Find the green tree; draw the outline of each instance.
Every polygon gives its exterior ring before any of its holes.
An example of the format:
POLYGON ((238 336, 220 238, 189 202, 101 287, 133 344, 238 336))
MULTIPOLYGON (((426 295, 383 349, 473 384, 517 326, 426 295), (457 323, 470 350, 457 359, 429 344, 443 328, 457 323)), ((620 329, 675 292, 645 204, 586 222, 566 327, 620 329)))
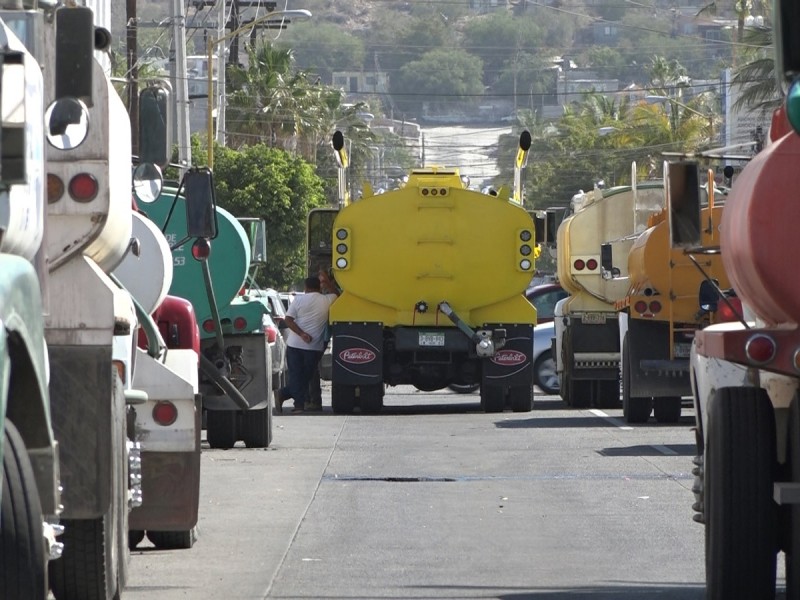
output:
POLYGON ((301 158, 287 152, 261 144, 255 144, 239 151, 217 146, 215 153, 215 177, 217 203, 238 217, 259 217, 265 220, 267 227, 267 242, 268 264, 260 274, 259 284, 285 290, 305 277, 305 241, 306 217, 310 209, 324 205, 325 201, 322 181, 314 172, 313 166, 301 158))
POLYGON ((481 61, 463 51, 452 51, 440 49, 428 52, 423 57, 404 66, 397 77, 392 81, 391 89, 396 101, 409 111, 421 111, 423 101, 429 98, 437 98, 436 104, 433 108, 436 112, 453 109, 466 104, 473 104, 483 91, 481 61))
POLYGON ((363 41, 354 35, 342 30, 339 26, 328 23, 309 22, 292 25, 290 34, 278 41, 277 47, 285 50, 292 49, 296 64, 299 68, 319 76, 324 83, 331 84, 333 71, 359 71, 364 67, 365 57, 365 49, 363 41))

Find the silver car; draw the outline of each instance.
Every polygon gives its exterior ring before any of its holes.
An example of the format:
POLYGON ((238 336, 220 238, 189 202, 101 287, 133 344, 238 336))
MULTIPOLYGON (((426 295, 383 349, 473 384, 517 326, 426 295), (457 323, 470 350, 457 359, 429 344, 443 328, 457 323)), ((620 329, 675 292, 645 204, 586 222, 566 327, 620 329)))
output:
POLYGON ((545 394, 554 395, 558 394, 560 390, 560 384, 552 351, 552 341, 555 335, 555 329, 553 321, 534 326, 533 359, 534 382, 545 394))

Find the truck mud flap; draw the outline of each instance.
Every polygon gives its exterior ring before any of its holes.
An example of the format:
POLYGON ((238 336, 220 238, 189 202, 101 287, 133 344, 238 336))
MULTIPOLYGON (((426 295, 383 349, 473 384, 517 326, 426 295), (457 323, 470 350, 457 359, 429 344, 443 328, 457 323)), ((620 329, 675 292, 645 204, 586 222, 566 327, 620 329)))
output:
POLYGON ((635 397, 670 397, 691 395, 688 359, 669 359, 669 324, 662 322, 647 322, 637 319, 630 321, 628 330, 629 348, 631 355, 631 364, 635 367, 631 372, 631 395, 635 397))
POLYGON ((533 385, 532 355, 533 351, 533 325, 501 325, 487 325, 486 329, 506 329, 506 342, 503 348, 497 351, 494 356, 483 360, 483 382, 498 386, 522 386, 533 385))
POLYGON ((584 323, 577 317, 571 319, 569 327, 565 330, 566 336, 564 343, 569 349, 568 356, 572 357, 572 365, 569 365, 571 378, 578 380, 616 380, 619 376, 619 328, 618 319, 606 316, 602 323, 584 323), (616 359, 611 358, 611 354, 616 354, 616 359))
POLYGON ((129 530, 149 530, 186 531, 195 526, 198 519, 200 467, 200 450, 199 445, 195 453, 155 452, 142 452, 142 487, 143 505, 132 510, 129 517, 129 530))
MULTIPOLYGON (((262 334, 225 336, 226 349, 236 358, 230 362, 232 371, 229 378, 249 408, 264 408, 269 401, 272 387, 271 350, 265 336, 262 334)), ((244 408, 203 374, 200 383, 200 389, 203 396, 203 407, 212 410, 240 410, 244 408)), ((204 351, 207 345, 212 345, 214 340, 201 342, 204 351)))
POLYGON ((334 323, 332 329, 332 381, 337 384, 352 385, 371 385, 383 383, 383 326, 379 323, 334 323))

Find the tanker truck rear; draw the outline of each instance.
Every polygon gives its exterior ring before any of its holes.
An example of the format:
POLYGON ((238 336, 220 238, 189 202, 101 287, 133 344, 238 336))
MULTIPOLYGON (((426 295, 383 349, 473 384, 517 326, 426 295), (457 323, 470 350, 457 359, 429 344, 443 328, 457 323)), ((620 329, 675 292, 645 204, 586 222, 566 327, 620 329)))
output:
POLYGON ((628 258, 629 288, 625 297, 618 302, 622 381, 623 413, 627 423, 646 423, 652 411, 659 422, 678 422, 682 408, 682 398, 691 394, 689 374, 689 358, 692 341, 697 331, 710 323, 710 315, 698 308, 698 295, 702 282, 710 280, 723 289, 730 285, 719 254, 719 228, 724 206, 714 202, 714 184, 711 172, 705 185, 701 186, 698 165, 693 162, 664 162, 664 189, 667 205, 665 209, 651 218, 648 229, 639 235, 631 248, 628 258))
POLYGON ((582 408, 593 404, 599 408, 613 408, 619 405, 619 328, 615 302, 625 297, 628 287, 627 255, 638 234, 646 228, 648 217, 664 208, 662 181, 636 183, 635 164, 632 169, 633 185, 594 190, 588 193, 582 193, 573 198, 574 212, 560 224, 557 236, 557 265, 559 282, 571 295, 559 305, 555 321, 556 364, 559 375, 561 396, 568 406, 582 408))
MULTIPOLYGON (((165 188, 155 202, 144 206, 144 211, 167 236, 173 257, 173 280, 168 293, 191 301, 200 330, 199 386, 206 423, 208 444, 213 448, 230 448, 240 439, 249 447, 267 448, 272 438, 272 360, 269 342, 262 327, 262 317, 269 312, 268 306, 261 298, 240 293, 247 285, 248 272, 254 255, 252 241, 239 220, 227 211, 210 203, 201 212, 201 222, 214 223, 213 232, 198 232, 191 215, 197 202, 187 200, 195 186, 190 180, 185 196, 179 188, 165 188)), ((201 195, 213 198, 213 181, 209 172, 197 171, 199 182, 205 178, 207 190, 201 195)), ((253 238, 264 240, 263 230, 253 238)), ((265 251, 262 247, 257 253, 262 256, 265 251)))
MULTIPOLYGON (((794 274, 798 233, 797 191, 800 187, 800 62, 800 4, 778 0, 775 4, 776 76, 787 87, 785 105, 775 112, 767 146, 746 165, 731 188, 721 226, 721 255, 735 291, 751 317, 726 326, 713 326, 697 334, 694 351, 701 359, 695 365, 720 363, 728 366, 729 378, 714 377, 716 388, 698 389, 696 401, 697 449, 695 476, 697 520, 705 524, 705 551, 707 594, 711 600, 776 597, 776 560, 781 550, 785 560, 786 598, 800 598, 800 380, 800 282, 794 274)), ((705 373, 696 373, 696 382, 705 379, 705 373)))
MULTIPOLYGON (((481 405, 486 412, 500 412, 509 404, 516 411, 531 411, 533 399, 533 371, 531 361, 536 310, 523 295, 533 276, 535 248, 534 223, 521 204, 521 189, 518 183, 513 194, 505 187, 494 196, 470 190, 455 169, 436 167, 412 170, 404 186, 375 196, 367 185, 362 198, 343 207, 334 218, 332 242, 332 265, 337 283, 343 291, 330 309, 332 332, 332 405, 335 413, 349 413, 358 405, 362 412, 378 412, 382 408, 385 385, 410 384, 423 391, 439 390, 451 384, 480 384, 481 405)), ((525 161, 531 137, 524 131, 517 156, 517 176, 525 161)))

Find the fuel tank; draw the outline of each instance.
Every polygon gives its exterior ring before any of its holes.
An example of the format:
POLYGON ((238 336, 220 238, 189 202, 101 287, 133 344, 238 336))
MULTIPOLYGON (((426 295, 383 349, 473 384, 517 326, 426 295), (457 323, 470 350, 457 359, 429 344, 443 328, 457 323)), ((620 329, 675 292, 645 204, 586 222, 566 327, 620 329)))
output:
POLYGON ((792 131, 770 144, 748 163, 736 180, 728 197, 721 227, 721 247, 724 264, 733 285, 745 304, 749 305, 757 316, 770 325, 800 323, 800 279, 795 276, 797 255, 800 250, 800 219, 797 207, 797 198, 800 186, 800 137, 792 131))
POLYGON ((474 326, 473 319, 490 318, 481 309, 502 304, 508 321, 536 322, 535 311, 522 295, 532 279, 535 247, 532 219, 520 205, 509 200, 508 193, 493 196, 465 188, 456 170, 414 171, 403 188, 357 200, 340 211, 334 223, 334 268, 337 281, 346 292, 331 307, 331 319, 367 318, 359 315, 377 315, 370 307, 381 307, 380 319, 386 324, 435 324, 449 321, 436 308, 446 300, 464 321, 474 326), (425 311, 414 310, 421 302, 430 307, 425 311))

